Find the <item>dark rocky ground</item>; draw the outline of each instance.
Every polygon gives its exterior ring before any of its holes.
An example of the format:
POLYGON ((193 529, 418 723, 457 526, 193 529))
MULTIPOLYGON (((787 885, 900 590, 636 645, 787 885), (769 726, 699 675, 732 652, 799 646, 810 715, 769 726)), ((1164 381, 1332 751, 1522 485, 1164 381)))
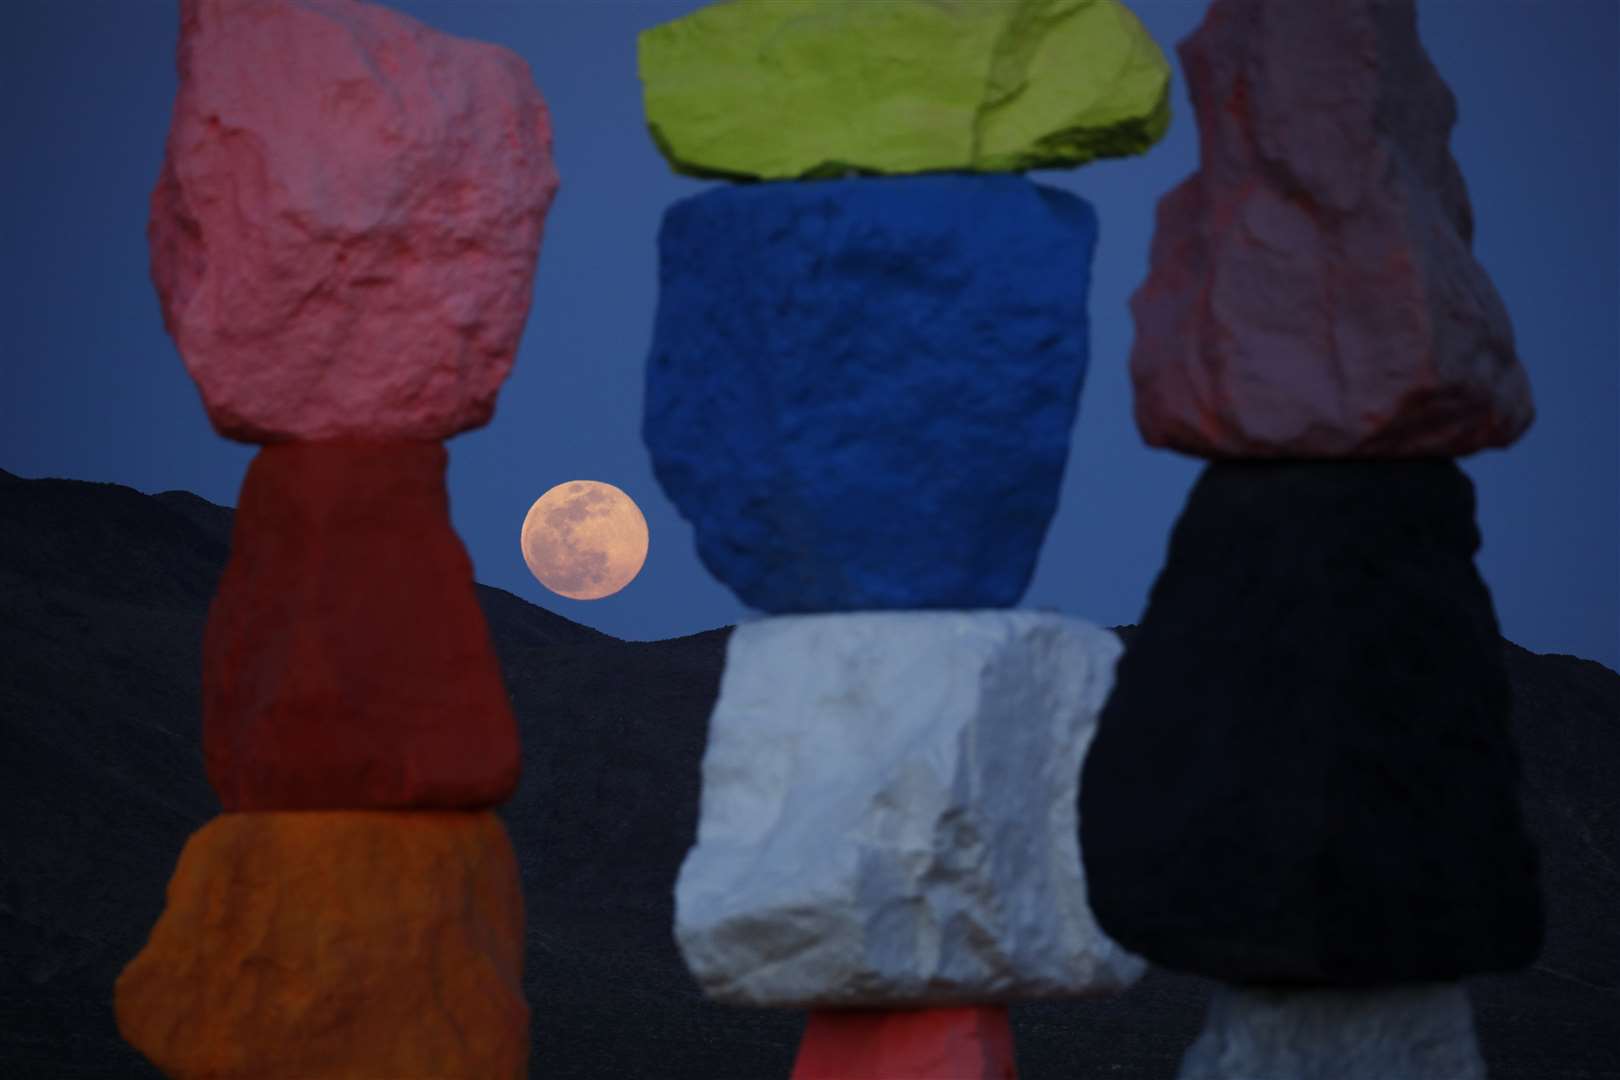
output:
MULTIPOLYGON (((219 810, 204 777, 199 747, 198 657, 207 604, 228 552, 231 512, 184 493, 147 496, 123 487, 67 481, 22 481, 0 472, 0 1078, 157 1076, 116 1034, 110 987, 160 914, 165 884, 186 837, 219 810)), ((526 974, 537 1078, 684 1078, 760 1080, 788 1075, 803 1014, 709 1006, 683 969, 670 936, 672 879, 695 830, 700 754, 724 651, 724 629, 658 643, 622 643, 494 589, 479 589, 523 728, 525 767, 521 789, 503 812, 522 860, 530 924, 526 974)), ((1529 972, 1472 983, 1482 1042, 1495 1080, 1620 1079, 1620 676, 1589 660, 1532 654, 1504 642, 1516 699, 1515 727, 1525 765, 1527 818, 1543 850, 1550 927, 1540 960, 1529 972)), ((1027 1004, 1014 1009, 1021 1073, 1025 1080, 1169 1078, 1200 1023, 1209 983, 1158 971, 1113 1000, 1027 1004)))

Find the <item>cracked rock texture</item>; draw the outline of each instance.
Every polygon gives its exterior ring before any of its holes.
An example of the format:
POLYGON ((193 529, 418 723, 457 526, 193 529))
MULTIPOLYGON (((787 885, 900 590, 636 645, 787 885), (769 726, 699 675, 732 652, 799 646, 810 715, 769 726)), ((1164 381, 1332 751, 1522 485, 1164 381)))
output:
POLYGON ((734 0, 710 5, 640 35, 639 60, 649 131, 675 171, 696 175, 783 179, 834 176, 849 172, 902 173, 949 170, 1012 171, 1080 165, 1092 159, 1142 153, 1161 137, 1169 124, 1169 64, 1137 19, 1118 0, 1006 0, 942 3, 925 0, 734 0))
POLYGON ((1413 0, 1345 0, 1322 4, 1283 0, 1215 0, 1199 29, 1179 46, 1200 128, 1200 169, 1160 201, 1148 278, 1131 300, 1137 334, 1130 360, 1138 425, 1147 443, 1213 458, 1457 456, 1514 442, 1533 420, 1533 405, 1504 304, 1471 250, 1474 223, 1462 175, 1447 146, 1457 106, 1417 38, 1413 0))
POLYGON ((173 1080, 371 1077, 524 1077, 529 1055, 529 1013, 521 988, 525 920, 517 860, 500 818, 489 812, 224 813, 189 838, 167 890, 166 905, 144 948, 119 975, 114 994, 119 1031, 173 1080))
POLYGON ((350 0, 182 0, 178 63, 180 79, 162 171, 150 202, 151 271, 166 322, 218 432, 248 442, 349 437, 439 439, 488 422, 525 325, 544 218, 557 188, 548 113, 524 61, 506 48, 451 37, 381 6, 350 0))
POLYGON ((676 883, 676 938, 689 968, 710 997, 733 1004, 823 1006, 926 1005, 1123 991, 1141 975, 1144 966, 1101 933, 1088 910, 1077 845, 1076 792, 1081 762, 1121 647, 1114 634, 1059 615, 1018 611, 978 611, 778 617, 741 625, 732 635, 705 752, 699 832, 676 883))
POLYGON ((1297 991, 1221 986, 1214 991, 1203 1031, 1183 1057, 1177 1080, 1487 1080, 1477 1041, 1468 994, 1460 983, 1363 991, 1306 990, 1297 991))
POLYGON ((666 213, 660 236, 660 293, 648 370, 643 433, 659 483, 693 528, 705 567, 750 607, 767 612, 1009 607, 1022 597, 1055 506, 1088 357, 1087 290, 1097 225, 1089 203, 1018 176, 955 176, 728 185, 679 202, 666 213))
POLYGON ((1513 698, 1491 599, 1472 562, 1479 544, 1471 481, 1451 460, 1408 462, 1215 463, 1203 471, 1172 534, 1167 558, 1099 720, 1081 788, 1081 843, 1093 911, 1108 934, 1157 965, 1237 982, 1348 985, 1430 982, 1521 968, 1535 960, 1543 939, 1538 857, 1521 809, 1520 763, 1512 728, 1513 698))
POLYGON ((351 444, 287 443, 263 448, 248 469, 231 537, 231 554, 209 612, 203 663, 203 745, 209 778, 226 810, 480 808, 505 802, 517 784, 520 762, 517 726, 474 584, 471 562, 452 528, 445 485, 446 450, 436 443, 351 444))

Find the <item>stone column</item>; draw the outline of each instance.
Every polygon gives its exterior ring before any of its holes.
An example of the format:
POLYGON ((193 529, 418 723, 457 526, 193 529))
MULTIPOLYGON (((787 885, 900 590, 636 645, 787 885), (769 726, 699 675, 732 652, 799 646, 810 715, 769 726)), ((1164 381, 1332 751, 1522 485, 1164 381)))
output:
POLYGON ((1447 144, 1456 104, 1418 42, 1412 0, 1352 0, 1316 6, 1285 0, 1215 0, 1200 28, 1180 46, 1201 130, 1201 169, 1160 201, 1149 278, 1131 301, 1138 328, 1131 363, 1138 425, 1148 443, 1211 459, 1173 531, 1168 557, 1102 715, 1082 781, 1082 848, 1094 909, 1103 929, 1156 964, 1223 979, 1203 1035, 1182 1063, 1184 1080, 1240 1077, 1447 1080, 1482 1074, 1461 979, 1529 965, 1541 942, 1536 853, 1522 826, 1509 685, 1491 599, 1472 562, 1479 544, 1472 484, 1452 459, 1515 441, 1534 413, 1504 307, 1470 250, 1473 216, 1447 144))
POLYGON ((248 470, 235 520, 231 556, 210 613, 204 649, 204 764, 225 811, 186 843, 151 940, 119 977, 114 998, 121 1033, 166 1074, 177 1077, 520 1076, 527 1071, 530 1017, 522 996, 523 904, 514 850, 492 808, 510 796, 519 775, 518 732, 474 590, 471 565, 450 524, 442 440, 488 421, 524 324, 544 217, 557 186, 547 113, 525 64, 507 49, 453 38, 359 0, 182 0, 179 88, 163 171, 151 202, 152 269, 165 319, 220 434, 264 446, 248 470))
POLYGON ((675 939, 703 991, 721 1003, 810 1009, 794 1080, 1010 1078, 1017 1072, 1005 1003, 1024 998, 1115 993, 1139 978, 1143 964, 1098 931, 1087 906, 1075 820, 1079 768, 1121 647, 1113 634, 1067 616, 1017 610, 1056 502, 1087 360, 1086 293, 1097 222, 1085 201, 1009 172, 1146 149, 1163 130, 1167 68, 1134 19, 1112 2, 1036 19, 1038 3, 949 6, 908 1, 890 4, 720 4, 643 34, 640 49, 649 125, 676 170, 769 181, 715 189, 672 206, 660 233, 660 298, 648 371, 644 434, 661 485, 692 525, 704 565, 759 615, 734 631, 710 728, 698 835, 676 882, 675 939), (1071 60, 1091 49, 1117 77, 1088 83, 1071 60))

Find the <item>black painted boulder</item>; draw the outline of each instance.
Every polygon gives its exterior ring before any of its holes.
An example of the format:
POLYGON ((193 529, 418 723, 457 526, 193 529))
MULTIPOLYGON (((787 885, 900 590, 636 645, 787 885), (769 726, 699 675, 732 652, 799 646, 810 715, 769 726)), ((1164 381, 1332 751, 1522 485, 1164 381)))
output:
POLYGON ((1471 482, 1449 459, 1394 462, 1218 463, 1207 468, 1188 499, 1140 628, 1122 660, 1085 765, 1081 789, 1081 847, 1093 912, 1108 935, 1157 964, 1237 982, 1356 985, 1439 980, 1527 966, 1540 948, 1542 919, 1536 853, 1520 821, 1518 759, 1510 728, 1511 692, 1491 600, 1471 561, 1479 543, 1471 482))

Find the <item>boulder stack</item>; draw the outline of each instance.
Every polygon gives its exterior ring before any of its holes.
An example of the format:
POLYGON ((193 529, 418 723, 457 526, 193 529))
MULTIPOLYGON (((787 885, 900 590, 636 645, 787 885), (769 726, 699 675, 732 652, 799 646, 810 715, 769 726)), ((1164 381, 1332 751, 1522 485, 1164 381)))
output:
POLYGON ((1455 102, 1418 42, 1412 0, 1351 0, 1319 7, 1286 0, 1214 0, 1200 29, 1180 46, 1202 133, 1200 171, 1161 200, 1149 278, 1132 299, 1138 333, 1131 359, 1138 423, 1146 442, 1212 458, 1174 530, 1167 560, 1102 716, 1081 784, 1081 848, 1094 910, 1103 930, 1153 963, 1227 980, 1181 1077, 1362 1078, 1480 1076, 1461 978, 1531 964, 1542 938, 1536 855, 1521 820, 1510 694, 1491 599, 1472 562, 1478 544, 1472 484, 1451 459, 1515 440, 1533 416, 1505 309, 1469 249, 1473 223, 1461 175, 1447 148, 1455 102))
POLYGON ((114 999, 121 1032, 170 1077, 524 1076, 530 1024, 521 989, 523 915, 515 853, 491 808, 512 794, 520 765, 516 726, 473 586, 471 565, 450 524, 442 439, 487 422, 525 322, 544 218, 557 187, 547 112, 523 60, 503 48, 453 38, 363 0, 181 0, 178 98, 150 221, 152 269, 166 323, 220 433, 265 446, 249 468, 233 530, 231 556, 210 613, 204 649, 204 746, 208 775, 226 812, 188 842, 150 941, 119 978, 114 999))
POLYGON ((660 483, 692 526, 704 565, 762 617, 735 630, 708 737, 699 833, 677 880, 675 936, 690 970, 716 1000, 813 1009, 794 1075, 802 1080, 1008 1078, 1016 1074, 1004 1003, 1021 998, 1113 993, 1133 983, 1144 965, 1101 932, 1090 915, 1074 834, 1079 768, 1121 647, 1113 635, 1071 617, 1017 611, 1053 511, 1087 365, 1086 299, 1097 217, 1085 201, 1015 173, 1147 149, 1167 125, 1168 65, 1137 22, 1116 0, 1015 0, 995 4, 734 0, 643 33, 640 54, 649 129, 676 171, 768 182, 719 187, 672 206, 660 232, 660 297, 648 367, 644 435, 660 483))

